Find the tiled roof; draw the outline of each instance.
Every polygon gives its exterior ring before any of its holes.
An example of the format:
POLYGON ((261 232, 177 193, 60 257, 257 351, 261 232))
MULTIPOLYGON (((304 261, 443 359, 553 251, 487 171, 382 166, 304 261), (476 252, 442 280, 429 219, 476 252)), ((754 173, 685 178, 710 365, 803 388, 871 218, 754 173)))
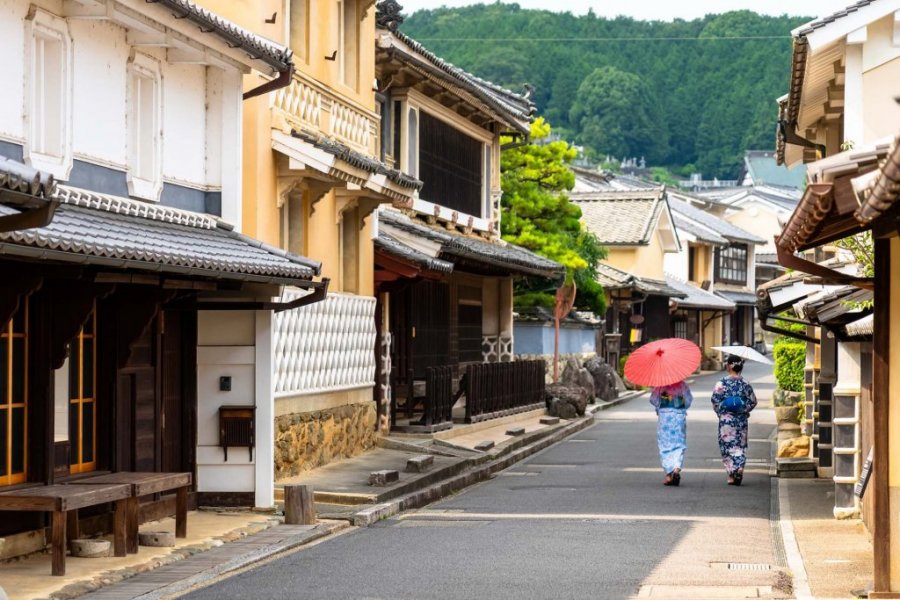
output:
POLYGON ((469 260, 523 275, 533 275, 551 278, 561 276, 565 270, 562 265, 534 253, 524 248, 498 240, 493 242, 465 235, 443 228, 432 227, 417 219, 413 219, 393 210, 384 210, 379 212, 379 221, 417 236, 440 243, 440 258, 456 263, 460 260, 469 260))
POLYGON ((715 285, 715 293, 720 296, 736 304, 745 305, 755 305, 757 300, 756 295, 749 287, 717 283, 715 285))
MULTIPOLYGON (((524 309, 516 309, 515 320, 521 322, 553 322, 555 319, 552 310, 542 307, 538 306, 524 309)), ((593 313, 573 310, 561 320, 562 323, 586 325, 596 327, 602 324, 602 320, 598 319, 593 313)))
POLYGON ((800 189, 805 182, 805 170, 800 167, 790 169, 777 163, 775 152, 767 151, 752 150, 746 152, 744 159, 745 167, 754 184, 771 184, 800 189))
POLYGON ((780 266, 780 262, 779 264, 776 253, 755 253, 755 260, 758 265, 775 266, 780 266))
POLYGON ((410 189, 421 189, 423 182, 399 170, 390 168, 383 163, 353 150, 347 146, 335 140, 325 138, 294 129, 291 136, 302 140, 360 169, 373 173, 382 174, 398 185, 410 189))
POLYGON ((382 38, 377 45, 425 76, 434 76, 458 86, 472 95, 474 100, 481 102, 492 112, 503 117, 507 124, 524 133, 528 133, 530 121, 537 107, 527 97, 480 78, 444 60, 430 51, 417 41, 400 31, 397 27, 403 20, 396 14, 386 15, 383 11, 395 12, 391 2, 378 2, 376 19, 378 28, 388 36, 392 36, 399 44, 382 38), (412 51, 413 55, 408 54, 402 46, 412 51))
MULTIPOLYGON (((287 284, 309 279, 320 272, 320 263, 272 247, 234 231, 231 226, 214 217, 59 185, 55 199, 60 203, 50 224, 44 227, 0 233, 0 254, 45 260, 58 261, 232 280, 287 284)), ((13 208, 0 204, 0 217, 18 212, 13 208)))
POLYGON ((851 14, 877 1, 878 0, 859 0, 859 1, 847 7, 829 15, 822 17, 808 23, 797 31, 797 35, 804 36, 808 35, 816 30, 827 26, 834 22, 851 14))
POLYGON ((176 18, 184 18, 198 25, 201 32, 206 33, 214 33, 231 47, 238 47, 245 51, 252 59, 263 61, 277 71, 282 72, 293 69, 292 56, 292 50, 263 37, 246 30, 190 0, 145 0, 149 3, 157 3, 170 9, 176 18))
POLYGON ((686 296, 686 294, 668 285, 666 281, 649 278, 638 277, 604 263, 598 263, 596 268, 597 272, 596 280, 605 288, 610 290, 623 289, 632 289, 646 294, 680 298, 686 296))
POLYGON ((379 232, 378 236, 375 240, 375 247, 389 254, 417 265, 427 270, 445 273, 452 272, 454 266, 453 263, 429 256, 397 240, 390 235, 384 232, 379 232))
POLYGON ((898 134, 889 153, 880 164, 878 174, 862 194, 864 200, 861 206, 856 211, 855 216, 860 222, 869 223, 889 209, 900 197, 900 134, 898 134))
POLYGON ((855 303, 871 301, 874 297, 874 292, 850 285, 823 288, 825 289, 801 299, 794 304, 794 310, 800 318, 813 322, 826 323, 854 309, 855 303))
POLYGON ((678 308, 685 308, 719 310, 735 310, 735 304, 726 299, 673 276, 667 274, 666 282, 670 287, 684 294, 684 298, 677 300, 677 304, 678 308))
POLYGON ((52 175, 34 169, 21 163, 0 156, 0 188, 27 194, 42 198, 51 198, 56 190, 56 183, 52 175))
POLYGON ((642 190, 572 193, 569 199, 576 203, 582 211, 582 221, 599 239, 604 245, 647 245, 650 241, 658 218, 665 206, 664 188, 656 188, 649 190, 642 190))
POLYGON ((853 337, 869 337, 874 335, 874 314, 870 314, 862 318, 853 322, 847 324, 845 328, 847 335, 853 337))
POLYGON ((695 207, 686 202, 671 197, 669 201, 669 206, 674 213, 705 227, 732 242, 740 242, 754 244, 764 244, 765 240, 701 209, 695 207))
POLYGON ((698 225, 676 213, 672 216, 677 229, 693 235, 699 241, 717 245, 727 246, 729 242, 727 239, 719 235, 707 228, 698 225))

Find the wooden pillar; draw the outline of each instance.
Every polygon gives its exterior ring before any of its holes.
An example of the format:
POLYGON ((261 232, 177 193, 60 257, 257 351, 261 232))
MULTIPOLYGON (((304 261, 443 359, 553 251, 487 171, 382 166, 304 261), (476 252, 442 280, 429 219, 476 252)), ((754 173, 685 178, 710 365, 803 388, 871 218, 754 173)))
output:
POLYGON ((284 485, 284 506, 285 524, 291 524, 314 525, 316 522, 316 515, 314 503, 314 494, 312 486, 298 485, 284 485))
POLYGON ((882 285, 875 285, 874 302, 873 379, 873 412, 875 416, 873 423, 873 463, 872 484, 874 516, 873 546, 874 558, 874 580, 873 593, 888 593, 891 589, 891 526, 889 461, 890 455, 890 423, 890 375, 889 371, 890 345, 890 320, 891 286, 885 281, 890 279, 891 259, 891 241, 887 239, 875 239, 875 271, 882 285))

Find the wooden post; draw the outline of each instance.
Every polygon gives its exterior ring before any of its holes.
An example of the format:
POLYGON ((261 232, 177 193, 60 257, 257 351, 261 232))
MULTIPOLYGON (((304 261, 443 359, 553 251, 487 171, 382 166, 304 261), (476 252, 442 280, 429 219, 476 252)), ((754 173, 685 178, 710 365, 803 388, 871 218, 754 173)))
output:
POLYGON ((138 554, 139 546, 138 530, 139 528, 139 498, 132 496, 126 499, 126 539, 127 553, 138 554))
POLYGON ((67 518, 66 511, 55 511, 51 512, 51 533, 52 561, 51 574, 54 576, 65 576, 65 563, 67 546, 66 533, 66 522, 67 518))
POLYGON ((187 538, 187 525, 186 521, 187 507, 187 500, 188 486, 177 488, 176 493, 176 529, 175 534, 176 538, 187 538))
POLYGON ((889 593, 891 589, 891 520, 889 468, 889 453, 890 433, 889 429, 890 393, 889 353, 890 349, 890 318, 891 292, 890 288, 891 258, 891 239, 876 238, 874 243, 875 255, 875 273, 881 284, 875 286, 874 301, 873 380, 872 395, 874 419, 873 428, 873 510, 874 592, 889 593))
POLYGON ((113 554, 117 557, 123 557, 127 555, 127 524, 126 526, 128 507, 128 498, 115 501, 113 536, 113 554))
POLYGON ((293 524, 314 525, 316 522, 316 515, 314 503, 314 493, 311 486, 301 485, 286 485, 284 488, 284 508, 285 524, 293 524))

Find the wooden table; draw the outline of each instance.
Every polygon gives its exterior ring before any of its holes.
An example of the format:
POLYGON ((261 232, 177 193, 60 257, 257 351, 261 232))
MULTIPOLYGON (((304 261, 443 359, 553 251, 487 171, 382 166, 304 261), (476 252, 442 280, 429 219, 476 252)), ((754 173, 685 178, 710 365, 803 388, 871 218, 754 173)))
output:
POLYGON ((146 495, 175 490, 176 494, 176 538, 186 538, 187 493, 192 483, 192 473, 130 472, 117 472, 78 480, 71 485, 91 485, 124 484, 130 486, 130 495, 127 501, 126 517, 127 549, 128 553, 137 553, 139 544, 138 538, 139 516, 139 498, 146 495))
POLYGON ((39 511, 51 513, 52 576, 65 576, 65 562, 67 541, 71 539, 67 534, 67 522, 70 512, 77 515, 77 509, 115 501, 113 546, 115 556, 122 557, 126 555, 126 502, 133 493, 129 485, 112 483, 104 485, 58 484, 26 488, 0 493, 0 510, 15 511, 39 511))

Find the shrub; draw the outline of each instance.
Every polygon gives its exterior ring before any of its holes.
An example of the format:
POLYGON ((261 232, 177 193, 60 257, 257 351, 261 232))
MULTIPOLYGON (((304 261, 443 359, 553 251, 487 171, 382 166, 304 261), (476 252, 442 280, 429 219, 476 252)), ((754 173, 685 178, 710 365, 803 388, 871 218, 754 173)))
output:
POLYGON ((630 354, 625 354, 620 356, 619 360, 618 371, 619 375, 624 378, 624 367, 630 354))
POLYGON ((775 345, 774 352, 774 373, 778 386, 784 390, 798 392, 803 391, 806 350, 806 344, 798 341, 790 342, 785 340, 775 345))

